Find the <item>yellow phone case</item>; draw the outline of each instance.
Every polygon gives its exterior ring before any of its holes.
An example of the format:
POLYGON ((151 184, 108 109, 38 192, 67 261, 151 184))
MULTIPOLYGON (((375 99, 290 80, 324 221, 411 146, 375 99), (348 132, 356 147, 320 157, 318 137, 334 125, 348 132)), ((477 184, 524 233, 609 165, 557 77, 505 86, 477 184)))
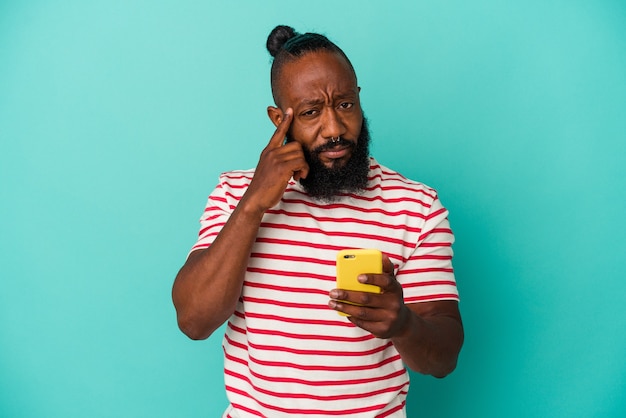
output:
MULTIPOLYGON (((363 274, 378 274, 382 273, 382 254, 379 250, 373 249, 346 249, 338 252, 336 260, 336 280, 337 288, 341 289, 359 291, 374 293, 381 293, 380 287, 373 285, 360 283, 357 279, 358 275, 363 274)), ((346 315, 340 312, 339 313, 344 316, 346 315)))

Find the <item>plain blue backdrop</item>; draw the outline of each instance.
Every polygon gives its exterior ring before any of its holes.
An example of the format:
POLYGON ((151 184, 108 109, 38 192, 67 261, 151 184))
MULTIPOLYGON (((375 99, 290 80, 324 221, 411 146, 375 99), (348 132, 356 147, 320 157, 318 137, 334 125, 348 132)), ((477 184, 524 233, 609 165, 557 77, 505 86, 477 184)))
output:
POLYGON ((626 4, 622 1, 391 1, 248 2, 115 0, 1 1, 0 6, 0 417, 219 417, 225 405, 220 334, 201 342, 190 341, 178 331, 170 295, 172 280, 194 241, 204 204, 221 171, 253 167, 273 131, 264 109, 272 103, 269 85, 269 57, 264 46, 267 35, 277 23, 326 34, 344 49, 355 66, 373 136, 373 155, 382 163, 438 189, 457 237, 454 261, 467 337, 456 372, 442 380, 413 374, 408 404, 409 417, 626 417, 625 219, 626 159, 626 4))

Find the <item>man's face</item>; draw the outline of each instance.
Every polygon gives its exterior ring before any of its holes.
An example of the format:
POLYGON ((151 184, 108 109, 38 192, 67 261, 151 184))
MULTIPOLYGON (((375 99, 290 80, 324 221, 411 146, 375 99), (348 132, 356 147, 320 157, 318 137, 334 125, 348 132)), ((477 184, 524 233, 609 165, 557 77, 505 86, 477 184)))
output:
POLYGON ((341 145, 332 147, 318 155, 325 167, 339 167, 346 164, 358 139, 363 121, 359 98, 359 91, 354 74, 346 60, 336 53, 321 51, 309 53, 293 61, 284 64, 278 82, 278 104, 283 111, 290 107, 294 110, 294 116, 288 135, 310 151, 328 144, 332 138, 340 137, 345 140, 341 145))
POLYGON ((310 169, 307 179, 301 179, 301 183, 312 196, 326 200, 333 200, 339 192, 358 192, 366 186, 369 167, 368 150, 369 137, 359 100, 359 91, 354 74, 346 60, 340 55, 326 51, 309 53, 294 61, 286 63, 282 69, 278 85, 278 99, 281 109, 293 108, 294 117, 287 137, 288 141, 296 141, 301 144, 310 169), (342 138, 337 142, 332 142, 330 138, 342 138))

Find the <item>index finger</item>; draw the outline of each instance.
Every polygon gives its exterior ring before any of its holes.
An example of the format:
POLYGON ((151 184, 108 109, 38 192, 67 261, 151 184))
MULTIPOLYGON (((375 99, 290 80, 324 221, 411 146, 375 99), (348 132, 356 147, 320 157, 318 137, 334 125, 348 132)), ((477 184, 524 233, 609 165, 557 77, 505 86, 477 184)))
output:
POLYGON ((289 107, 284 113, 283 118, 270 140, 267 148, 274 148, 282 146, 293 118, 293 110, 289 107))
POLYGON ((393 274, 395 266, 394 265, 386 254, 383 254, 383 272, 393 274))

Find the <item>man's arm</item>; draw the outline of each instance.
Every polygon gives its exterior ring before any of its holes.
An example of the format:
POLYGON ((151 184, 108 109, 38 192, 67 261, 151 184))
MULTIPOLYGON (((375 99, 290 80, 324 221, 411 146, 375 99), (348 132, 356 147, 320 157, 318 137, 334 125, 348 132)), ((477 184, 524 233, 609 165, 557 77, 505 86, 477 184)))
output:
POLYGON ((387 256, 384 256, 383 274, 369 274, 359 276, 359 281, 379 286, 383 292, 379 294, 334 289, 330 293, 331 300, 328 305, 333 309, 349 314, 349 320, 357 326, 370 332, 377 337, 391 339, 406 365, 412 370, 437 377, 444 377, 454 370, 464 337, 460 313, 456 301, 440 301, 404 304, 402 287, 393 274, 393 265, 387 256), (363 305, 357 306, 340 302, 342 300, 363 305))
POLYGON ((432 302, 413 303, 405 305, 410 311, 407 318, 407 322, 402 331, 391 338, 394 345, 408 367, 415 371, 441 378, 451 373, 456 367, 458 356, 463 343, 464 335, 462 323, 457 301, 436 301, 432 302))
POLYGON ((213 243, 208 248, 192 252, 175 279, 172 291, 172 296, 180 329, 192 339, 204 339, 208 337, 232 315, 239 299, 250 254, 264 213, 279 202, 291 177, 304 178, 309 172, 300 144, 294 141, 283 146, 283 142, 292 120, 292 111, 288 109, 261 156, 252 181, 235 209, 213 243))

